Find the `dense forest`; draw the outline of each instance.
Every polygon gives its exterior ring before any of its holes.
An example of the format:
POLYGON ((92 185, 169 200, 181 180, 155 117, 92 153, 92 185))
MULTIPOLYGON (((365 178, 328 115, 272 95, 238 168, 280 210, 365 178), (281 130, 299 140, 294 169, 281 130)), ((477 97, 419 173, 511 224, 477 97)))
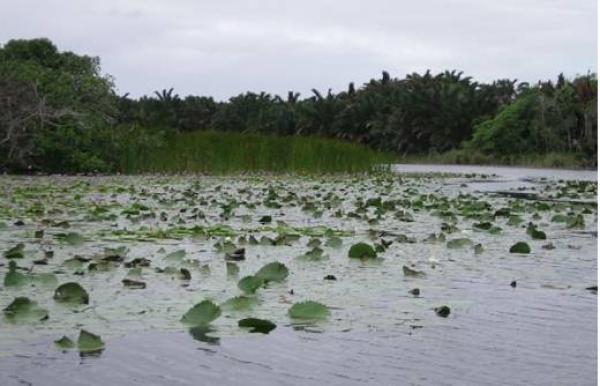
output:
POLYGON ((503 157, 519 154, 567 153, 576 155, 582 165, 595 165, 597 150, 597 81, 595 73, 568 79, 561 74, 556 79, 530 84, 510 79, 500 79, 490 83, 480 83, 458 71, 414 73, 396 79, 387 72, 361 85, 349 84, 346 90, 339 92, 312 90, 312 95, 303 97, 292 90, 285 96, 248 92, 221 102, 207 96, 178 96, 172 87, 138 99, 116 94, 113 79, 101 72, 99 58, 61 51, 48 39, 12 40, 0 47, 0 169, 15 172, 31 170, 49 172, 120 171, 122 154, 131 153, 132 146, 138 153, 151 152, 164 146, 177 136, 199 131, 247 133, 280 136, 317 136, 364 144, 374 149, 402 156, 436 154, 450 151, 484 155, 502 162, 503 157))

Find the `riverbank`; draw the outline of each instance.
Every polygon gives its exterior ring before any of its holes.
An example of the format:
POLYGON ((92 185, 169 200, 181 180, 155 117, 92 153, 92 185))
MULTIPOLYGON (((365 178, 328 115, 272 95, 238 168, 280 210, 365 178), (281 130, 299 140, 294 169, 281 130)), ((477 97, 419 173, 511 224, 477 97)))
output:
POLYGON ((485 155, 479 152, 472 152, 464 150, 453 150, 443 153, 434 153, 419 155, 409 155, 400 157, 399 162, 403 164, 433 164, 456 165, 475 165, 498 166, 514 166, 534 168, 555 168, 581 170, 579 169, 593 170, 597 168, 597 159, 590 159, 578 153, 555 153, 557 152, 542 154, 515 154, 504 156, 485 155))

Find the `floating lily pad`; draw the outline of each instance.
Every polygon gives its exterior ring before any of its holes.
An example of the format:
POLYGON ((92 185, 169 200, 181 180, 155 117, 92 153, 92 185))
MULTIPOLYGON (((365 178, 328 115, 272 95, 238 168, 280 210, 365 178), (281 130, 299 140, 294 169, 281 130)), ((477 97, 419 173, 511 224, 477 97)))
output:
POLYGON ((79 336, 77 344, 79 351, 81 355, 92 355, 100 353, 105 347, 101 337, 92 333, 82 329, 79 336))
POLYGON ((268 320, 253 318, 247 318, 239 321, 238 326, 242 328, 250 328, 250 333, 260 333, 267 334, 271 331, 276 328, 276 324, 268 320))
POLYGON ((75 304, 89 304, 89 296, 85 289, 79 284, 75 282, 69 282, 59 286, 55 291, 54 295, 54 299, 59 302, 75 304))
POLYGON ((30 281, 28 277, 24 274, 17 271, 17 264, 13 261, 9 261, 9 269, 4 278, 4 287, 20 287, 26 285, 30 281))
POLYGON ((321 319, 327 319, 330 314, 328 307, 320 303, 312 301, 306 301, 304 302, 296 303, 292 305, 288 311, 288 314, 291 318, 296 319, 314 320, 321 319))
POLYGON ((3 310, 6 317, 8 319, 15 322, 26 321, 39 321, 48 319, 48 311, 38 306, 37 302, 33 301, 26 297, 17 297, 3 310))
POLYGON ((457 249, 471 246, 473 245, 473 241, 467 238, 457 238, 455 239, 449 240, 446 245, 448 249, 457 249))
POLYGON ((247 276, 241 279, 238 283, 238 288, 242 290, 244 292, 248 294, 253 294, 259 288, 264 285, 264 280, 263 280, 252 275, 253 276, 247 276))
POLYGON ((207 325, 216 319, 221 315, 221 311, 220 307, 209 300, 204 300, 194 306, 184 314, 181 320, 183 323, 194 326, 207 325))
POLYGON ((4 252, 4 257, 8 259, 19 259, 24 257, 24 251, 25 247, 24 243, 18 243, 18 244, 8 250, 4 252))
POLYGON ((365 259, 370 258, 376 258, 376 253, 373 247, 368 244, 364 243, 359 243, 352 245, 347 255, 351 258, 365 259))
POLYGON ((75 347, 75 343, 71 339, 66 336, 63 336, 63 337, 59 339, 54 341, 56 347, 62 350, 64 350, 71 349, 75 347))
POLYGON ((56 235, 55 237, 60 241, 69 245, 74 246, 78 246, 82 245, 85 241, 84 237, 78 233, 74 232, 70 232, 68 233, 61 233, 56 235))
POLYGON ((524 242, 518 242, 512 246, 509 251, 511 253, 515 253, 526 254, 530 253, 531 250, 528 244, 524 242))
POLYGON ((249 310, 253 308, 257 303, 257 299, 254 297, 242 296, 238 296, 229 299, 220 305, 222 309, 228 311, 240 311, 249 310))
POLYGON ((288 268, 283 264, 279 262, 273 262, 268 264, 267 264, 257 271, 254 276, 255 279, 264 281, 265 283, 271 281, 276 282, 280 282, 286 279, 289 274, 288 268))

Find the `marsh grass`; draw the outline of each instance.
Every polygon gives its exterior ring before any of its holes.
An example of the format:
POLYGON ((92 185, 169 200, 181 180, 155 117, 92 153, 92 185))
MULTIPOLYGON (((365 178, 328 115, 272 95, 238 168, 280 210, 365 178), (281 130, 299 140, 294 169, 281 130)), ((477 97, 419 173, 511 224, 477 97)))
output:
POLYGON ((128 147, 128 152, 122 155, 121 168, 124 173, 195 173, 218 174, 257 172, 312 174, 335 173, 356 173, 372 171, 382 165, 388 165, 396 161, 395 157, 372 150, 362 145, 315 137, 285 137, 254 134, 228 133, 207 131, 173 135, 166 143, 150 152, 136 149, 135 145, 128 147))

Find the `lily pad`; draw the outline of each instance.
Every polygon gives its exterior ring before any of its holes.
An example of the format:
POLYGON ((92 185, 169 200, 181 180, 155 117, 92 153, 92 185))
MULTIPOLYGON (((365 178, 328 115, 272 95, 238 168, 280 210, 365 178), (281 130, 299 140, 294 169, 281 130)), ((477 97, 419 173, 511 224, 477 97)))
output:
POLYGON ((279 262, 273 262, 268 264, 267 264, 257 271, 254 277, 258 280, 262 280, 266 283, 271 281, 276 282, 280 282, 286 279, 289 274, 288 268, 283 264, 279 262))
POLYGON ((75 282, 69 282, 59 286, 55 291, 54 295, 54 299, 59 302, 65 303, 78 304, 89 304, 89 296, 85 289, 79 284, 75 282))
POLYGON ((449 240, 446 245, 448 249, 457 249, 471 246, 473 245, 473 241, 467 238, 457 238, 455 239, 449 240))
POLYGON ((3 310, 5 315, 9 320, 17 322, 22 321, 39 321, 48 319, 48 311, 38 306, 37 302, 33 301, 26 297, 17 297, 3 310))
POLYGON ((254 297, 242 296, 238 296, 229 299, 220 305, 221 309, 228 311, 240 311, 249 310, 253 308, 257 303, 257 299, 254 297))
POLYGON ((531 250, 528 244, 524 242, 517 242, 510 248, 509 252, 512 253, 528 254, 531 250))
POLYGON ((56 238, 62 242, 72 246, 78 246, 82 245, 85 241, 84 237, 78 233, 74 232, 70 232, 65 234, 65 233, 58 234, 57 233, 56 238))
POLYGON ((24 274, 16 271, 17 266, 14 261, 9 261, 9 269, 4 278, 4 287, 20 287, 29 283, 29 277, 24 274))
POLYGON ((313 301, 306 301, 302 302, 293 304, 288 311, 289 316, 294 319, 316 320, 323 319, 327 319, 330 314, 328 307, 320 303, 313 301))
POLYGON ((238 326, 242 328, 250 328, 250 333, 260 333, 267 334, 271 331, 276 328, 276 324, 268 320, 253 318, 247 318, 239 321, 238 326))
POLYGON ((80 354, 85 355, 90 355, 100 353, 104 348, 104 343, 101 338, 101 337, 92 333, 82 329, 79 336, 77 345, 79 350, 80 354))
POLYGON ((221 311, 220 307, 209 300, 204 300, 194 306, 184 314, 181 320, 183 323, 194 326, 207 325, 216 319, 221 315, 221 311))
POLYGON ((368 244, 364 243, 359 243, 352 245, 348 253, 348 257, 353 258, 363 259, 372 258, 376 258, 376 253, 373 247, 368 244))
POLYGON ((25 247, 24 243, 19 243, 10 249, 4 252, 4 257, 8 259, 24 258, 24 251, 25 247))
POLYGON ((243 278, 238 282, 238 288, 242 290, 244 292, 248 294, 253 294, 259 288, 264 285, 264 280, 257 278, 254 276, 247 276, 243 278))
POLYGON ((75 343, 69 338, 67 336, 63 336, 63 337, 59 339, 54 341, 55 344, 58 349, 64 350, 71 349, 75 347, 75 343))

